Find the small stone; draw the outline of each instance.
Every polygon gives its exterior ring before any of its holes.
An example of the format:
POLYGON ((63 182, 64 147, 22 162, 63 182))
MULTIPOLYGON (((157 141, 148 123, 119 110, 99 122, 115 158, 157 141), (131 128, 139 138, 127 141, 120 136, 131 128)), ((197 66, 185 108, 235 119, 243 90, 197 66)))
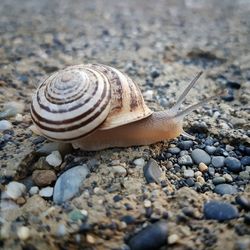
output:
POLYGON ((89 169, 85 163, 84 165, 76 166, 64 172, 57 180, 54 188, 53 201, 58 204, 60 204, 70 199, 76 195, 79 191, 79 189, 83 183, 89 173, 89 169))
POLYGON ((57 237, 61 237, 65 236, 66 232, 66 228, 64 224, 60 224, 57 226, 56 235, 57 237))
POLYGON ((233 179, 231 175, 227 173, 222 176, 225 178, 226 182, 230 182, 229 183, 233 182, 233 179))
POLYGON ((222 184, 226 182, 225 178, 220 176, 217 176, 212 179, 214 180, 212 180, 214 185, 222 184))
POLYGON ((241 164, 244 166, 250 165, 250 156, 245 156, 241 158, 241 164))
POLYGON ((167 151, 172 154, 179 154, 181 150, 179 149, 181 148, 175 147, 170 147, 170 149, 169 147, 167 151))
POLYGON ((209 167, 208 170, 209 175, 214 176, 215 174, 215 169, 213 167, 209 167))
POLYGON ((205 163, 201 162, 198 167, 201 172, 204 173, 208 171, 208 167, 205 163))
POLYGON ((171 245, 172 245, 178 242, 179 240, 179 236, 177 234, 173 234, 169 236, 168 239, 168 244, 171 245))
POLYGON ((235 148, 234 147, 230 145, 226 145, 225 147, 226 151, 230 152, 231 150, 232 152, 235 148))
POLYGON ((193 165, 193 161, 191 157, 188 155, 184 155, 178 158, 178 164, 183 165, 189 166, 193 165))
POLYGON ((19 197, 18 199, 17 197, 16 204, 21 205, 25 204, 26 201, 24 197, 19 197))
POLYGON ((20 197, 26 192, 26 188, 24 184, 14 181, 10 182, 6 187, 7 188, 6 191, 7 196, 14 200, 18 199, 20 197))
POLYGON ((7 130, 10 130, 12 127, 12 125, 9 121, 5 120, 1 120, 0 123, 0 132, 7 130))
POLYGON ((214 190, 215 193, 223 195, 226 194, 231 194, 229 195, 237 193, 237 189, 233 186, 229 184, 220 184, 216 186, 214 190))
POLYGON ((76 209, 72 211, 68 214, 69 219, 75 222, 79 221, 80 220, 86 220, 87 216, 86 216, 79 210, 76 209))
POLYGON ((242 171, 239 173, 239 177, 244 180, 249 180, 250 179, 250 175, 248 171, 242 171))
POLYGON ((150 225, 149 225, 143 229, 138 233, 131 238, 128 242, 128 244, 131 250, 147 250, 158 249, 162 246, 163 246, 167 244, 167 237, 168 232, 167 223, 164 221, 159 221, 155 223, 150 225))
POLYGON ((22 227, 18 228, 17 233, 17 235, 20 240, 25 240, 23 241, 27 240, 30 236, 30 232, 29 228, 25 226, 20 226, 22 227))
POLYGON ((137 158, 139 159, 135 159, 133 162, 136 166, 143 167, 145 164, 145 160, 142 158, 137 158))
POLYGON ((237 204, 239 204, 242 208, 246 210, 250 210, 250 200, 245 197, 241 195, 237 195, 239 196, 236 196, 235 200, 237 204))
POLYGON ((158 69, 154 68, 152 69, 150 74, 153 79, 154 79, 160 76, 160 71, 158 69))
POLYGON ((15 121, 20 122, 24 121, 23 120, 23 116, 21 114, 17 114, 15 117, 15 121))
POLYGON ((152 159, 150 159, 146 165, 145 165, 143 169, 145 180, 146 178, 147 183, 154 183, 154 182, 159 184, 160 183, 160 179, 162 172, 161 168, 160 167, 156 161, 152 159))
POLYGON ((51 154, 46 157, 46 162, 47 160, 48 164, 54 167, 56 167, 60 166, 62 162, 62 158, 59 151, 53 151, 51 154))
POLYGON ((229 203, 218 201, 213 200, 208 202, 204 205, 204 209, 203 212, 206 219, 212 219, 220 221, 230 220, 238 217, 239 215, 237 208, 229 203))
POLYGON ((181 141, 178 145, 179 148, 183 150, 189 150, 193 145, 193 141, 189 140, 185 141, 181 141))
POLYGON ((203 184, 201 185, 205 184, 205 181, 203 177, 199 176, 196 178, 196 179, 198 183, 203 184))
POLYGON ((24 109, 24 104, 20 102, 6 102, 8 103, 4 104, 3 110, 4 111, 0 112, 0 116, 1 120, 3 118, 12 117, 19 113, 23 113, 24 109))
POLYGON ((186 169, 185 171, 184 169, 184 174, 183 174, 185 178, 189 178, 194 177, 194 171, 191 169, 186 169))
POLYGON ((45 197, 48 198, 52 196, 53 194, 53 187, 44 187, 46 188, 42 188, 39 192, 39 194, 41 197, 45 197))
POLYGON ((124 199, 123 198, 121 195, 115 195, 113 198, 114 202, 118 202, 124 199))
POLYGON ((34 195, 28 199, 27 200, 25 204, 23 205, 22 210, 25 213, 29 213, 38 214, 46 210, 47 210, 47 205, 46 201, 40 196, 38 195, 34 195))
POLYGON ((134 224, 136 220, 134 216, 130 215, 126 215, 124 216, 119 220, 124 222, 128 225, 134 224))
POLYGON ((29 191, 30 194, 33 195, 37 194, 39 192, 39 188, 36 186, 32 186, 29 191))
POLYGON ((112 173, 113 171, 114 175, 121 176, 126 176, 127 174, 127 170, 122 166, 112 166, 111 168, 110 166, 112 173))
POLYGON ((211 155, 216 151, 216 147, 212 146, 206 146, 205 149, 206 152, 211 155))
POLYGON ((211 162, 214 167, 216 168, 220 168, 224 166, 225 157, 221 156, 213 156, 212 158, 212 162, 211 162))
POLYGON ((90 244, 94 244, 95 243, 95 239, 92 235, 88 234, 86 236, 86 241, 90 244))
POLYGON ((144 207, 147 208, 151 207, 152 204, 150 200, 144 200, 144 207))
POLYGON ((196 164, 200 164, 202 162, 206 164, 207 165, 211 162, 211 158, 204 150, 200 149, 196 149, 192 151, 191 156, 193 160, 196 164))
POLYGON ((237 173, 241 171, 242 170, 241 166, 241 162, 237 159, 233 157, 227 157, 225 160, 225 164, 228 170, 232 172, 237 173))
POLYGON ((35 184, 40 187, 42 187, 50 185, 56 180, 56 175, 54 171, 50 170, 35 170, 32 174, 32 179, 35 184))

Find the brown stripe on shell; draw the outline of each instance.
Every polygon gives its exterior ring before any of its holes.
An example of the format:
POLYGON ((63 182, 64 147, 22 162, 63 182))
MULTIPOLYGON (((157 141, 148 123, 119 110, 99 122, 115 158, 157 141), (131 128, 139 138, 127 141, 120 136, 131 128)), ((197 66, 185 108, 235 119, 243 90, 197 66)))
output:
POLYGON ((90 114, 91 113, 99 106, 106 94, 106 87, 105 90, 102 95, 101 97, 91 109, 84 113, 76 117, 67 120, 59 121, 52 121, 42 117, 36 113, 32 104, 31 108, 32 112, 31 113, 32 119, 38 127, 47 131, 55 132, 59 132, 70 131, 75 130, 88 124, 97 118, 105 109, 109 103, 110 99, 110 90, 105 102, 102 106, 100 110, 92 116, 86 120, 78 124, 69 127, 63 128, 54 128, 48 127, 36 121, 37 118, 40 122, 44 122, 50 124, 60 125, 65 124, 65 125, 70 123, 75 122, 90 114), (34 114, 36 118, 35 120, 34 118, 34 114))

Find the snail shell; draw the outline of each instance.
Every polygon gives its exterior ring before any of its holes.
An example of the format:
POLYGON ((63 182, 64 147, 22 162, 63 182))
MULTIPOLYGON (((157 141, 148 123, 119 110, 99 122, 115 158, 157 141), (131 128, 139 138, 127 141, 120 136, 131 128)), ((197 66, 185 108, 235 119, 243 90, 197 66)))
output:
POLYGON ((85 136, 97 129, 104 130, 113 128, 140 120, 149 116, 153 113, 145 104, 139 88, 130 78, 115 68, 99 64, 89 64, 83 65, 70 66, 53 74, 40 84, 33 98, 31 106, 31 116, 34 123, 42 134, 48 138, 57 141, 73 141, 85 136))

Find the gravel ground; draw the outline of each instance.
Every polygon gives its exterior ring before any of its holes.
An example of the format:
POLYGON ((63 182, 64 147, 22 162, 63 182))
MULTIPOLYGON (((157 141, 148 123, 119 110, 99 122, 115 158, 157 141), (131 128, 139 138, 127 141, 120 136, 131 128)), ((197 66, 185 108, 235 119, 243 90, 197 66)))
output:
POLYGON ((1 199, 0 227, 0 248, 5 249, 114 249, 119 250, 152 249, 235 249, 244 250, 250 249, 250 125, 249 105, 250 93, 250 4, 248 0, 214 1, 196 0, 176 1, 97 1, 58 1, 32 1, 2 0, 0 11, 0 176, 1 199), (113 66, 126 73, 139 84, 147 104, 153 110, 164 110, 175 102, 187 82, 200 70, 204 70, 204 76, 190 94, 183 107, 216 93, 221 89, 228 89, 228 94, 219 100, 212 101, 188 116, 184 122, 184 130, 196 137, 195 141, 182 137, 148 146, 109 149, 97 152, 84 152, 72 149, 70 145, 50 142, 43 137, 33 134, 30 128, 32 124, 29 112, 31 97, 40 81, 53 72, 66 66, 81 63, 101 63, 113 66))

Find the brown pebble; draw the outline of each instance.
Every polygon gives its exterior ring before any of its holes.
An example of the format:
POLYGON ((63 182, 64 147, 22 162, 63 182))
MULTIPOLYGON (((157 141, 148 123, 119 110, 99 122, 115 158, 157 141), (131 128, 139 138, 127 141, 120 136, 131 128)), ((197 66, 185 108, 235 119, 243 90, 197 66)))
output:
POLYGON ((199 167, 198 167, 201 172, 203 173, 207 171, 208 169, 207 165, 205 163, 201 162, 199 165, 199 167))
POLYGON ((23 205, 26 201, 24 197, 19 197, 16 201, 17 204, 19 205, 23 205))
POLYGON ((42 187, 50 185, 56 180, 56 175, 54 171, 50 170, 35 170, 32 174, 32 179, 37 186, 42 187))

